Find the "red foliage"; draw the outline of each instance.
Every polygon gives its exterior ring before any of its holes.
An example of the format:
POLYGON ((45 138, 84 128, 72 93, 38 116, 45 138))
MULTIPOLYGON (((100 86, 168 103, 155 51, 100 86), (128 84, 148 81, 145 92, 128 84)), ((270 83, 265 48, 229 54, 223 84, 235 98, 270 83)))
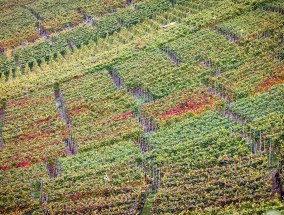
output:
POLYGON ((22 98, 18 100, 12 100, 10 101, 11 105, 16 106, 21 106, 26 103, 28 103, 26 102, 30 100, 30 98, 22 98))
POLYGON ((63 156, 65 153, 65 151, 63 150, 58 150, 57 153, 58 156, 63 156))
POLYGON ((112 120, 117 121, 122 121, 127 120, 133 118, 133 115, 131 111, 130 111, 128 112, 127 112, 113 116, 112 119, 112 120))
POLYGON ((31 166, 30 165, 29 161, 25 161, 23 162, 19 162, 16 166, 16 168, 25 167, 31 166))
POLYGON ((271 76, 273 77, 268 77, 262 82, 255 87, 255 91, 258 92, 264 92, 268 91, 271 87, 277 84, 280 84, 284 82, 284 78, 280 78, 275 76, 271 76))
POLYGON ((49 116, 43 119, 39 119, 34 122, 33 125, 37 125, 42 123, 49 122, 51 119, 51 117, 49 116))
POLYGON ((181 103, 180 103, 173 108, 169 109, 162 113, 161 117, 162 119, 166 119, 173 116, 179 115, 183 113, 185 113, 189 111, 193 111, 194 113, 198 113, 203 112, 205 106, 208 105, 212 106, 212 105, 211 101, 212 97, 210 94, 208 97, 203 97, 205 96, 199 97, 193 97, 188 100, 181 103))
POLYGON ((41 106, 41 105, 49 102, 53 100, 52 99, 51 97, 48 97, 37 99, 36 100, 31 98, 32 97, 25 97, 27 98, 22 98, 18 100, 11 100, 9 103, 9 105, 14 106, 20 106, 22 108, 28 108, 32 106, 41 106))
POLYGON ((74 202, 79 199, 82 194, 78 192, 79 193, 71 194, 69 195, 70 199, 74 202))
POLYGON ((0 170, 5 171, 7 171, 9 169, 7 165, 3 165, 5 166, 0 166, 0 170))
POLYGON ((37 157, 31 157, 31 162, 35 164, 38 163, 42 162, 41 161, 41 159, 37 157))
POLYGON ((257 39, 257 34, 250 34, 252 35, 247 35, 247 39, 257 39))
POLYGON ((56 132, 53 130, 48 129, 43 133, 39 133, 32 131, 26 134, 22 135, 19 135, 15 138, 19 138, 21 140, 28 140, 37 139, 35 138, 39 139, 43 139, 50 136, 52 134, 56 132))
POLYGON ((141 45, 142 44, 140 40, 135 46, 135 48, 139 48, 141 45))
POLYGON ((89 111, 89 108, 85 105, 81 105, 83 106, 78 106, 71 110, 68 110, 68 115, 77 115, 83 112, 85 112, 89 111))

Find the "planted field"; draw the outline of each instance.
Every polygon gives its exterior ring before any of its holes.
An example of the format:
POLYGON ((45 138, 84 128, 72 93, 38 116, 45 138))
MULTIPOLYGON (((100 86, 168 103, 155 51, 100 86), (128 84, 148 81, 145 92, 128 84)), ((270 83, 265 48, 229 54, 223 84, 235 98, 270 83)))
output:
POLYGON ((138 135, 142 132, 140 126, 134 116, 133 111, 135 104, 129 95, 125 91, 117 89, 114 85, 107 71, 102 71, 87 75, 81 78, 78 78, 63 84, 61 88, 72 124, 73 135, 79 150, 84 150, 92 148, 97 148, 104 145, 112 144, 118 141, 138 138, 138 135))
POLYGON ((2 14, 0 23, 0 214, 203 214, 265 214, 272 210, 281 214, 284 210, 283 168, 284 162, 283 43, 283 2, 262 0, 220 1, 179 0, 53 1, 13 0, 0 3, 2 14))
POLYGON ((55 106, 53 98, 52 89, 49 89, 45 91, 41 91, 42 93, 31 94, 8 101, 5 108, 5 123, 2 129, 2 136, 4 140, 4 146, 0 153, 1 153, 1 169, 17 168, 23 166, 29 166, 35 163, 39 163, 50 157, 59 156, 63 156, 65 153, 62 139, 65 133, 64 127, 60 120, 55 110, 55 106))
POLYGON ((140 166, 142 157, 141 152, 132 142, 117 142, 117 144, 107 147, 102 147, 98 150, 89 152, 85 152, 70 158, 59 160, 60 166, 60 176, 52 181, 48 181, 45 185, 43 191, 49 197, 49 201, 44 205, 44 210, 50 213, 75 213, 73 212, 88 213, 95 212, 101 214, 131 213, 136 214, 141 208, 143 200, 146 194, 147 186, 140 166))
POLYGON ((208 112, 196 118, 185 120, 167 128, 162 129, 156 134, 148 135, 148 143, 152 149, 148 154, 146 159, 149 163, 153 162, 160 170, 161 178, 159 190, 153 200, 152 214, 177 213, 183 211, 198 213, 202 211, 209 213, 215 212, 224 213, 223 209, 233 204, 236 208, 240 203, 250 201, 255 203, 254 208, 250 211, 262 211, 256 207, 258 203, 270 201, 270 187, 266 184, 264 180, 266 173, 266 158, 262 154, 251 156, 249 148, 239 134, 231 131, 239 128, 238 125, 211 112, 208 112))

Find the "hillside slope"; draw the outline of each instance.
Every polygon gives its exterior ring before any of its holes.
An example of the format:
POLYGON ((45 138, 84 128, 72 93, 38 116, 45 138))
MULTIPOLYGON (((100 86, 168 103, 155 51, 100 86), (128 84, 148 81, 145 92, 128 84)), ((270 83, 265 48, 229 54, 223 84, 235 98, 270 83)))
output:
POLYGON ((59 1, 1 1, 1 8, 7 8, 1 25, 0 44, 1 50, 0 64, 0 214, 264 214, 271 209, 284 214, 283 165, 284 147, 284 2, 280 0, 224 0, 188 1, 184 0, 106 1, 59 1), (30 44, 20 47, 16 47, 23 38, 12 34, 18 29, 25 29, 23 36, 30 44), (34 37, 36 19, 45 30, 34 37), (69 29, 63 29, 68 23, 72 23, 69 29), (15 11, 19 11, 16 17, 12 16, 15 11), (95 22, 90 16, 96 16, 95 22))

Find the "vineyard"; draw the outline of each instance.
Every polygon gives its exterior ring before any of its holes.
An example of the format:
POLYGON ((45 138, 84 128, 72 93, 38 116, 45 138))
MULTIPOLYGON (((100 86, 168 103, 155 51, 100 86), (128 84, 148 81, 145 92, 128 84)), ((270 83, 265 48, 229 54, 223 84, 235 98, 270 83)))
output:
POLYGON ((283 0, 104 0, 60 0, 2 0, 0 4, 2 14, 0 18, 0 213, 9 215, 68 214, 220 214, 284 214, 284 16, 284 4, 283 0))

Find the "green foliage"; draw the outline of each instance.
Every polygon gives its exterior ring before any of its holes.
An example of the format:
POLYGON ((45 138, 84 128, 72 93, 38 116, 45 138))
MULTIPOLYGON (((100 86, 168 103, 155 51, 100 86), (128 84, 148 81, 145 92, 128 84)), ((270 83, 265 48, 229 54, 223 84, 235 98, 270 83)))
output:
POLYGON ((9 60, 2 55, 0 55, 0 75, 3 75, 12 69, 12 62, 13 61, 9 60))
POLYGON ((37 24, 54 31, 68 25, 77 26, 53 35, 48 39, 13 51, 14 58, 1 57, 0 109, 5 104, 5 119, 1 121, 1 133, 0 167, 1 195, 0 213, 71 214, 139 214, 144 204, 143 214, 261 214, 271 209, 283 211, 283 201, 272 200, 269 174, 276 166, 274 162, 267 168, 270 150, 276 163, 283 157, 283 81, 281 15, 272 11, 270 7, 260 8, 269 1, 245 0, 199 1, 176 0, 173 8, 169 0, 134 1, 132 5, 122 8, 127 1, 105 1, 105 6, 99 1, 73 1, 62 10, 62 2, 25 0, 25 4, 41 15, 41 20, 37 24), (68 127, 56 111, 53 92, 60 89, 66 113, 71 123, 68 127), (143 128, 135 114, 157 127, 157 132, 143 133, 143 128), (76 146, 77 155, 70 156, 63 140, 71 136, 76 146), (123 85, 122 89, 116 87, 108 71, 117 70, 123 85), (135 88, 154 97, 154 102, 131 93, 135 88), (58 172, 57 178, 47 178, 51 163, 58 172), (94 19, 87 23, 78 24, 82 19, 82 12, 94 19), (157 192, 145 200, 151 188, 157 185, 157 192), (221 117, 223 109, 234 115, 227 118, 221 117), (253 155, 251 144, 262 147, 253 155), (22 65, 23 76, 20 67, 12 69, 14 63, 22 65), (230 104, 222 97, 226 96, 235 101, 230 104), (58 12, 53 19, 47 20, 53 12, 58 12), (256 33, 262 36, 257 38, 248 36, 256 33), (51 7, 47 12, 44 5, 51 7))
POLYGON ((0 109, 5 109, 6 105, 6 99, 0 99, 0 109))

